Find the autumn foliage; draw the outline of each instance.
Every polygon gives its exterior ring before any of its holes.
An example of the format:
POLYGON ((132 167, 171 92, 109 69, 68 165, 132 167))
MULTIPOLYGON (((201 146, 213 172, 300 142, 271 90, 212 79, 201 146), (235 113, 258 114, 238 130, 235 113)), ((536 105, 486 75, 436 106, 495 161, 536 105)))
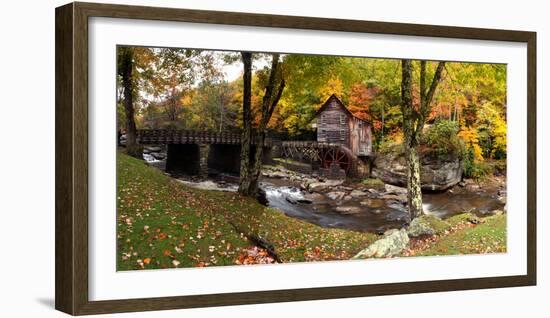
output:
MULTIPOLYGON (((135 96, 134 101, 137 128, 170 128, 218 131, 238 131, 242 129, 242 72, 229 76, 227 69, 242 69, 239 54, 233 52, 180 49, 140 48, 133 48, 135 96)), ((282 138, 297 139, 314 136, 315 130, 314 125, 315 113, 331 94, 336 94, 355 116, 369 121, 373 124, 374 144, 376 149, 402 133, 402 114, 400 108, 401 66, 399 60, 290 54, 281 55, 281 66, 286 85, 284 92, 267 126, 270 132, 282 138)), ((426 120, 428 126, 444 119, 458 124, 457 135, 474 154, 474 159, 479 162, 489 159, 504 159, 506 155, 506 65, 457 62, 447 62, 426 120)), ((261 117, 261 108, 269 67, 270 55, 255 53, 252 77, 251 103, 253 127, 258 127, 261 117)), ((119 77, 118 122, 120 130, 126 130, 123 103, 122 77, 119 77)), ((419 106, 418 67, 413 73, 413 107, 419 106)), ((437 62, 428 62, 426 71, 428 78, 434 75, 437 62)))

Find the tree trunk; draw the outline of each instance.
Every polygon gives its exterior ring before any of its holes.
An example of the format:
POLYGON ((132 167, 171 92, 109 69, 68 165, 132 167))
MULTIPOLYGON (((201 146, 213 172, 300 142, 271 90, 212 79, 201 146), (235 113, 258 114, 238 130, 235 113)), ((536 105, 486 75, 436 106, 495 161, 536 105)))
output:
POLYGON ((412 95, 412 60, 402 60, 401 106, 403 117, 402 125, 404 137, 404 147, 407 163, 407 200, 409 213, 411 220, 423 213, 422 208, 422 199, 420 179, 420 164, 417 149, 418 142, 417 138, 419 115, 414 109, 412 95))
POLYGON ((244 67, 243 82, 243 129, 240 160, 240 181, 238 191, 245 195, 249 195, 250 179, 250 165, 251 131, 251 74, 252 54, 249 52, 241 52, 244 67))
POLYGON ((256 136, 256 148, 253 165, 250 174, 250 180, 248 194, 251 196, 255 196, 258 191, 258 184, 262 166, 263 146, 265 140, 267 127, 275 108, 279 101, 285 86, 285 82, 282 78, 277 91, 275 94, 275 84, 278 70, 279 60, 279 54, 272 54, 272 63, 268 82, 266 86, 261 108, 262 114, 256 136))
POLYGON ((382 108, 382 116, 381 120, 382 124, 381 129, 381 142, 384 138, 384 134, 385 118, 385 108, 383 103, 382 108))
MULTIPOLYGON (((403 131, 405 154, 407 161, 407 199, 409 214, 411 220, 422 214, 422 194, 420 184, 420 161, 418 157, 418 152, 416 148, 418 144, 417 134, 419 122, 420 116, 414 109, 412 95, 412 60, 402 60, 401 65, 402 74, 401 75, 401 110, 403 113, 403 131)), ((422 76, 421 83, 421 92, 424 85, 424 76, 422 76)))
POLYGON ((249 196, 255 196, 258 191, 258 183, 261 172, 262 164, 263 150, 263 146, 265 139, 265 132, 258 131, 258 134, 256 140, 257 141, 256 148, 253 165, 250 174, 250 180, 248 192, 249 196))
POLYGON ((263 148, 267 126, 275 108, 280 98, 285 86, 284 78, 281 81, 277 92, 274 96, 276 76, 278 70, 279 54, 273 54, 272 65, 261 108, 262 115, 255 138, 256 144, 256 150, 254 154, 254 162, 252 166, 250 163, 251 141, 251 127, 252 123, 251 114, 251 53, 245 52, 241 52, 244 66, 243 84, 243 132, 241 154, 240 179, 239 192, 248 196, 256 196, 258 188, 258 182, 261 171, 262 164, 263 148))
POLYGON ((405 151, 408 164, 407 175, 407 194, 408 192, 407 199, 409 210, 411 220, 423 214, 422 203, 421 183, 420 174, 420 161, 418 153, 416 147, 406 147, 405 151))
POLYGON ((409 213, 411 220, 423 214, 422 203, 420 166, 420 160, 418 152, 418 146, 423 127, 430 112, 431 108, 431 103, 435 93, 438 84, 442 77, 442 72, 446 62, 439 62, 433 78, 428 89, 426 79, 426 73, 427 61, 420 61, 420 104, 415 108, 413 104, 412 92, 413 66, 411 60, 402 60, 401 106, 403 117, 402 125, 404 137, 404 147, 407 163, 407 200, 409 213))
POLYGON ((141 146, 137 144, 136 133, 136 126, 134 116, 133 96, 134 90, 134 85, 132 76, 133 66, 133 53, 131 48, 122 48, 123 52, 121 58, 123 59, 121 65, 122 82, 124 90, 124 103, 126 119, 126 149, 128 154, 134 157, 141 159, 143 158, 141 146))

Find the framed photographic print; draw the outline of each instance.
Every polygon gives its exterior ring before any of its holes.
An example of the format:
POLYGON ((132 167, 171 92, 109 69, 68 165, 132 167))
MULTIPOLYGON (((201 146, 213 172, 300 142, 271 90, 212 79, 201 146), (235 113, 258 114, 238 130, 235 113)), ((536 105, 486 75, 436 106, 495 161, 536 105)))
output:
POLYGON ((74 2, 56 9, 56 309, 75 315, 428 292, 536 285, 536 34, 531 32, 223 12, 85 3, 74 2))

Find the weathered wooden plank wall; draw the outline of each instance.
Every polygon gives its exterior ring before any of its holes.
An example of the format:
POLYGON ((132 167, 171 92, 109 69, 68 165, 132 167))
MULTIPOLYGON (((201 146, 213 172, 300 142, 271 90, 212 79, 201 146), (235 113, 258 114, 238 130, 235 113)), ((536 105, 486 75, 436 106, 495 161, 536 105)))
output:
POLYGON ((318 123, 318 142, 338 143, 349 147, 350 141, 350 135, 349 124, 350 116, 341 106, 336 98, 330 98, 327 102, 326 106, 324 106, 322 111, 318 115, 317 119, 318 123))
POLYGON ((367 156, 372 154, 372 134, 371 125, 367 122, 355 117, 351 117, 349 121, 349 129, 351 133, 350 148, 354 155, 359 156, 367 156))
POLYGON ((317 141, 323 143, 332 143, 342 145, 350 149, 355 156, 367 156, 372 154, 372 128, 370 123, 353 116, 341 101, 337 97, 333 95, 325 103, 317 114, 317 141))

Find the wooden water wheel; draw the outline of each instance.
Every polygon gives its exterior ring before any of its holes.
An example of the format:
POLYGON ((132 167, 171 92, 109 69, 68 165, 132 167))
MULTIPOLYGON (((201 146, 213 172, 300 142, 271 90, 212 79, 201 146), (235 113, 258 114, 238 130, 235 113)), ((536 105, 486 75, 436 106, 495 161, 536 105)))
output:
POLYGON ((340 166, 344 171, 349 172, 352 166, 353 160, 352 152, 345 148, 341 147, 333 147, 327 148, 322 150, 321 157, 321 166, 324 168, 330 168, 332 164, 336 164, 340 166))

